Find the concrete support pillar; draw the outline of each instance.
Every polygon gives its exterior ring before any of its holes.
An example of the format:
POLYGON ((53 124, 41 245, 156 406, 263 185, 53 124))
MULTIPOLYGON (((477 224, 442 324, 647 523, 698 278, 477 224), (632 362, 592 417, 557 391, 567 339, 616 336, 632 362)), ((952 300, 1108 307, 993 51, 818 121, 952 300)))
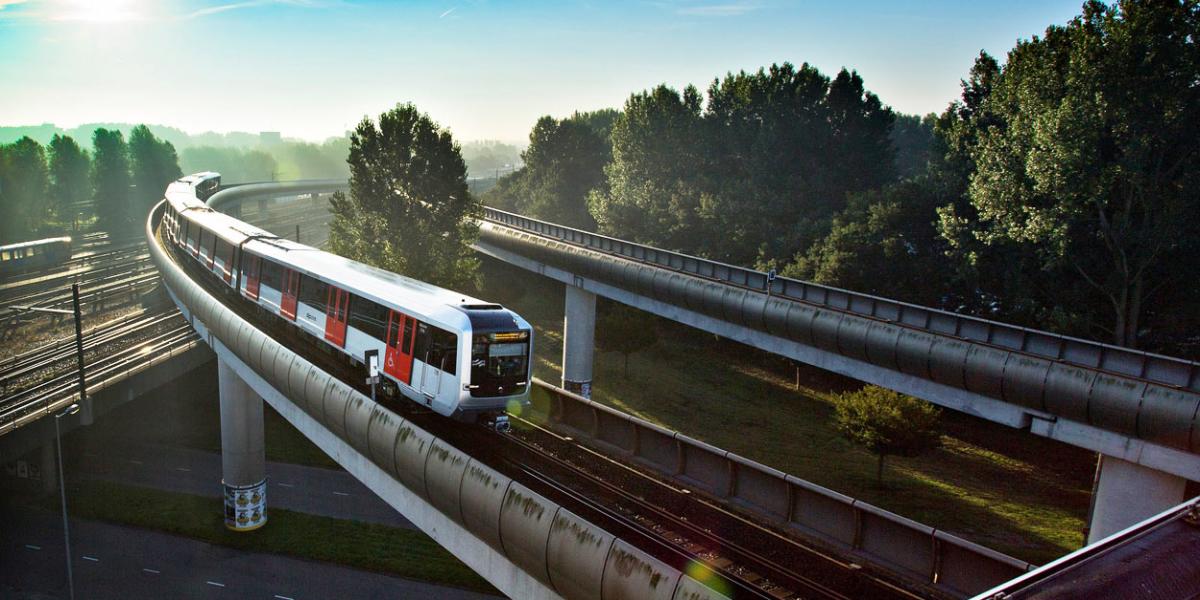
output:
POLYGON ((263 400, 223 361, 218 359, 222 456, 222 483, 224 487, 225 523, 230 530, 243 531, 257 529, 267 522, 263 400))
POLYGON ((1094 497, 1091 520, 1087 542, 1091 544, 1183 502, 1187 480, 1183 478, 1110 456, 1102 455, 1099 478, 1094 497))
POLYGON ((563 369, 562 388, 590 399, 591 394, 594 348, 596 295, 578 287, 567 285, 566 290, 564 317, 563 369))

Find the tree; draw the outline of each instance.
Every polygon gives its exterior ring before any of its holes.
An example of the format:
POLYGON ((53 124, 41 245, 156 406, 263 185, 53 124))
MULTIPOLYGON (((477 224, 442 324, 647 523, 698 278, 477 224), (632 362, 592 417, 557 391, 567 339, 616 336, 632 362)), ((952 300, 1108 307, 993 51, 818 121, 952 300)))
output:
POLYGON ((903 179, 911 178, 924 174, 927 170, 934 141, 934 127, 937 117, 932 113, 922 117, 914 115, 896 114, 891 134, 891 141, 895 151, 895 169, 898 178, 903 179))
POLYGON ((612 153, 609 138, 613 122, 619 113, 611 109, 589 113, 577 113, 561 121, 547 115, 538 120, 530 135, 530 146, 520 155, 525 164, 523 169, 505 178, 484 198, 488 203, 526 215, 573 227, 594 230, 596 223, 588 211, 587 198, 589 193, 605 184, 604 167, 610 162, 612 153))
POLYGON ((119 235, 131 231, 136 220, 131 204, 130 190, 131 186, 128 149, 121 131, 98 128, 93 133, 93 142, 94 156, 91 176, 94 199, 94 205, 101 227, 112 234, 119 235))
POLYGON ((655 316, 649 313, 617 303, 601 316, 596 326, 596 347, 602 351, 610 351, 622 353, 624 360, 624 377, 628 378, 628 362, 631 355, 655 344, 658 340, 655 316))
POLYGON ((26 136, 3 148, 0 154, 0 234, 1 244, 30 240, 44 223, 49 211, 48 195, 49 181, 45 152, 40 144, 26 136))
POLYGON ((146 125, 138 125, 131 130, 128 146, 131 168, 131 177, 134 188, 132 209, 135 221, 139 222, 149 213, 150 209, 162 199, 166 186, 172 181, 182 176, 174 146, 169 142, 160 140, 153 135, 146 125))
POLYGON ((947 244, 938 234, 936 208, 947 202, 929 182, 927 176, 886 186, 881 189, 851 195, 847 208, 834 218, 830 232, 797 257, 795 262, 782 270, 783 275, 857 291, 928 305, 940 305, 948 292, 953 289, 955 276, 945 257, 947 244))
POLYGON ((882 483, 885 456, 915 456, 941 445, 938 429, 940 410, 929 403, 879 386, 869 385, 859 390, 837 394, 833 399, 835 410, 835 423, 840 432, 850 440, 864 446, 878 457, 876 474, 878 483, 882 483))
POLYGON ((481 204, 467 192, 465 163, 452 135, 411 104, 403 104, 379 116, 378 124, 365 117, 351 135, 348 163, 350 167, 350 195, 335 194, 331 202, 333 215, 330 242, 335 253, 424 281, 458 289, 474 289, 477 285, 478 261, 470 247, 477 236, 481 204))
POLYGON ((1014 244, 1032 252, 1042 270, 1057 274, 1060 283, 1052 288, 1060 306, 1080 297, 1093 302, 1115 344, 1137 346, 1148 301, 1167 285, 1191 285, 1196 265, 1200 170, 1200 88, 1200 60, 1195 41, 1200 38, 1200 3, 1127 0, 1108 6, 1095 0, 1084 4, 1083 14, 1063 27, 1049 27, 1044 37, 1021 42, 1012 51, 981 107, 992 123, 978 130, 978 142, 970 153, 976 169, 970 178, 969 199, 980 220, 975 236, 987 244, 1014 244))
POLYGON ((54 134, 49 144, 49 162, 50 196, 53 200, 54 212, 60 221, 73 221, 74 211, 82 204, 90 200, 91 190, 89 178, 90 164, 89 154, 71 137, 54 134))
POLYGON ((600 232, 636 241, 694 253, 703 250, 703 240, 699 238, 701 194, 699 182, 703 168, 701 160, 701 98, 697 89, 689 85, 682 94, 662 84, 650 91, 633 95, 626 101, 623 112, 613 125, 612 138, 613 161, 604 168, 607 181, 605 189, 593 191, 589 196, 589 211, 597 223, 600 232))

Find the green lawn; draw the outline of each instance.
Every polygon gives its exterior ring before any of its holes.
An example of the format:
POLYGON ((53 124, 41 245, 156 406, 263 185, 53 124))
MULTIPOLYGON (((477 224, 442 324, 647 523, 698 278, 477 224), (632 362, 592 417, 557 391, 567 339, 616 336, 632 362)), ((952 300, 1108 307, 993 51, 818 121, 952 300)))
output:
MULTIPOLYGON (((72 516, 158 530, 244 551, 274 553, 333 563, 493 594, 499 593, 473 571, 419 531, 329 518, 280 509, 270 509, 268 524, 252 532, 233 532, 224 527, 222 501, 219 497, 204 497, 100 481, 85 481, 70 485, 68 492, 72 516)), ((58 495, 45 498, 46 508, 57 510, 58 495)))
MULTIPOLYGON (((657 344, 631 357, 628 380, 624 377, 621 354, 597 353, 594 365, 593 399, 800 477, 1025 560, 1043 564, 1082 545, 1094 460, 1094 454, 951 411, 943 411, 943 448, 917 458, 888 458, 884 486, 875 484, 875 457, 840 437, 831 424, 830 394, 860 385, 853 381, 815 368, 801 367, 797 389, 797 371, 784 359, 661 319, 657 344)), ((535 375, 556 384, 561 376, 563 286, 493 261, 486 262, 483 296, 515 309, 535 326, 535 375)))

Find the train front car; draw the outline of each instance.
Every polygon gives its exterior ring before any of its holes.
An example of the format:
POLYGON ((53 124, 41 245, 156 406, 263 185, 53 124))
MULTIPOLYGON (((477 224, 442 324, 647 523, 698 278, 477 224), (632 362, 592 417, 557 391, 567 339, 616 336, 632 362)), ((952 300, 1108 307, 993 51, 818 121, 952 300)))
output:
POLYGON ((531 377, 532 327, 517 314, 496 304, 464 304, 456 307, 467 315, 471 327, 468 333, 470 360, 469 379, 465 378, 464 390, 459 403, 459 413, 480 415, 482 421, 490 423, 500 430, 508 430, 507 411, 528 405, 531 377))

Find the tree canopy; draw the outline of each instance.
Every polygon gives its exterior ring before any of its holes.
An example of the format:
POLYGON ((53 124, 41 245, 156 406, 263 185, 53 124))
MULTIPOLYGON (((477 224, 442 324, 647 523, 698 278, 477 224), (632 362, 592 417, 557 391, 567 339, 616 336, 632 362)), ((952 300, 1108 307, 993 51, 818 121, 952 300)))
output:
POLYGON ((29 137, 23 137, 14 143, 6 146, 0 146, 0 244, 14 243, 34 239, 50 210, 48 198, 50 183, 44 147, 29 137))
POLYGON ((73 222, 76 210, 90 199, 91 193, 89 174, 91 166, 89 154, 71 137, 55 134, 50 141, 48 149, 50 192, 54 212, 60 220, 73 222))
POLYGON ((612 109, 588 113, 577 113, 561 121, 548 116, 540 118, 530 134, 530 145, 521 155, 525 167, 503 179, 485 197, 485 201, 490 205, 564 225, 591 230, 595 230, 595 222, 588 210, 587 194, 605 184, 604 167, 611 159, 610 131, 618 113, 612 109))
POLYGON ((968 226, 985 246, 1014 245, 1031 255, 1039 269, 1054 273, 1059 284, 1049 287, 1054 304, 1080 303, 1070 309, 1095 313, 1115 344, 1136 346, 1146 304, 1162 287, 1194 278, 1183 265, 1196 266, 1199 198, 1195 192, 1200 174, 1200 57, 1195 48, 1200 32, 1200 4, 1129 0, 1108 6, 1094 0, 1084 5, 1083 14, 1064 26, 1049 27, 1044 37, 1020 42, 980 95, 975 121, 974 142, 965 148, 975 171, 969 176, 968 200, 976 215, 947 215, 948 228, 968 226), (953 223, 955 217, 975 222, 953 223))
POLYGON ((146 125, 138 125, 131 130, 128 145, 133 189, 131 210, 136 221, 141 221, 154 205, 163 198, 163 192, 169 183, 182 176, 174 146, 169 142, 163 141, 154 136, 146 125))
POLYGON ((348 163, 351 171, 349 196, 337 193, 331 201, 333 216, 330 241, 333 252, 417 279, 461 290, 473 289, 477 284, 478 261, 470 247, 477 236, 481 204, 468 193, 465 167, 459 147, 448 132, 411 104, 402 104, 380 115, 377 123, 365 117, 351 134, 348 163))
POLYGON ((889 455, 904 456, 915 456, 940 445, 940 434, 938 430, 939 409, 930 403, 877 386, 869 385, 859 390, 840 394, 834 397, 835 423, 844 436, 877 455, 877 481, 882 481, 885 456, 889 455))
POLYGON ((131 186, 130 165, 128 147, 120 131, 97 128, 93 134, 92 143, 94 150, 93 167, 91 176, 95 209, 102 229, 115 234, 127 233, 133 230, 137 218, 131 202, 131 186))

